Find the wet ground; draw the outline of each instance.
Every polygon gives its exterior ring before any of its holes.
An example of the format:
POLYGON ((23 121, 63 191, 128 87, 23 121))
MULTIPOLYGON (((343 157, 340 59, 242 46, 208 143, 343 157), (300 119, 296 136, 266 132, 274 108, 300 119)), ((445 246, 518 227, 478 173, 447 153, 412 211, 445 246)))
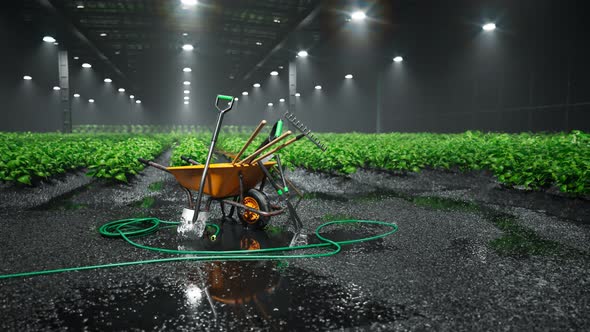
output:
MULTIPOLYGON (((419 174, 401 175, 363 171, 346 178, 295 170, 289 177, 306 195, 297 207, 310 243, 317 242, 312 233, 323 222, 338 219, 368 219, 397 223, 400 232, 383 239, 344 247, 342 253, 328 258, 268 261, 178 262, 0 280, 0 330, 18 331, 31 330, 339 330, 590 330, 590 205, 588 200, 505 189, 483 173, 460 174, 428 171, 419 174)), ((119 239, 105 239, 95 229, 109 220, 150 215, 166 220, 178 220, 187 200, 171 176, 150 168, 128 185, 66 177, 35 189, 1 188, 0 274, 166 257, 170 256, 137 249, 119 239)), ((170 228, 136 241, 149 245, 192 250, 225 250, 287 246, 293 236, 286 216, 277 217, 265 230, 246 229, 237 221, 223 220, 216 205, 211 216, 222 227, 219 239, 180 240, 170 228)), ((362 225, 330 226, 322 234, 336 241, 382 233, 386 229, 362 225)))

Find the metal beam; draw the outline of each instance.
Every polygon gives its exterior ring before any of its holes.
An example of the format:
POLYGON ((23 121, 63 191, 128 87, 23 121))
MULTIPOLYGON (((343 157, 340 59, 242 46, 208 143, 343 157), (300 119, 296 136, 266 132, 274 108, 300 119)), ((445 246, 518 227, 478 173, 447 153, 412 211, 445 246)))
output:
POLYGON ((60 97, 62 113, 63 121, 63 133, 72 133, 72 125, 71 104, 69 84, 69 75, 68 56, 68 52, 65 50, 58 50, 58 69, 59 75, 60 97))

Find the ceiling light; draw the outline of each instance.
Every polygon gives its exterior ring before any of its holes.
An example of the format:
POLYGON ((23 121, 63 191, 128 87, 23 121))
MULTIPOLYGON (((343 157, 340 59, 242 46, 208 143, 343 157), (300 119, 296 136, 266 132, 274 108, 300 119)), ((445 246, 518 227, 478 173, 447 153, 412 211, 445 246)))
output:
POLYGON ((322 90, 322 86, 320 85, 316 85, 314 88, 317 90, 322 90))
POLYGON ((286 99, 282 98, 278 100, 280 101, 279 102, 283 103, 286 101, 284 100, 286 99))
POLYGON ((189 94, 190 92, 190 90, 184 90, 183 93, 185 94, 189 94))
POLYGON ((272 21, 275 23, 280 23, 282 22, 278 19, 276 18, 272 21))
POLYGON ((361 21, 365 19, 366 18, 366 14, 363 12, 361 11, 357 11, 351 14, 351 19, 354 21, 361 21))
POLYGON ((72 95, 74 96, 72 97, 79 98, 80 96, 80 94, 76 93, 72 95))
POLYGON ((104 81, 106 83, 112 83, 112 79, 108 78, 105 78, 104 81))
POLYGON ((78 56, 74 56, 73 58, 74 60, 78 60, 80 58, 78 56))
POLYGON ((56 41, 56 39, 54 37, 50 36, 44 36, 43 39, 44 42, 51 43, 55 43, 56 41))
POLYGON ((62 89, 58 86, 54 86, 53 89, 54 91, 58 91, 62 89))
POLYGON ((83 4, 79 4, 79 6, 78 4, 76 8, 79 9, 84 9, 85 8, 83 4))
POLYGON ((188 101, 184 101, 184 104, 187 105, 191 102, 188 101))
POLYGON ((186 51, 192 51, 194 50, 194 46, 191 44, 184 44, 182 47, 183 50, 186 51))
POLYGON ((130 99, 134 99, 136 97, 134 95, 130 95, 129 97, 130 99))
POLYGON ((142 103, 141 100, 136 100, 135 103, 137 104, 141 104, 142 103))
POLYGON ((283 69, 285 67, 281 66, 278 66, 278 69, 283 69))
POLYGON ((256 45, 261 46, 262 46, 262 42, 258 41, 257 40, 256 45))
POLYGON ((88 101, 89 103, 93 103, 96 101, 93 99, 89 99, 88 101))
POLYGON ((106 37, 108 35, 105 33, 100 33, 101 38, 102 37, 106 37))
POLYGON ((276 76, 280 74, 276 71, 274 71, 270 72, 271 77, 272 76, 276 76))
POLYGON ((393 58, 393 61, 397 63, 399 63, 403 61, 403 57, 399 56, 397 56, 393 58))
POLYGON ((237 97, 235 97, 234 100, 237 101, 240 99, 237 97))
POLYGON ((353 75, 351 74, 347 74, 346 76, 345 74, 345 79, 352 79, 353 77, 353 75))
POLYGON ((189 81, 185 81, 184 80, 183 85, 187 86, 191 85, 191 82, 189 81))
POLYGON ((188 67, 184 67, 186 68, 183 68, 183 72, 187 72, 187 73, 192 71, 192 69, 188 67))
POLYGON ((274 106, 273 105, 273 103, 269 102, 267 105, 270 107, 274 106))
POLYGON ((82 66, 84 68, 91 68, 92 66, 88 63, 83 63, 82 66))
POLYGON ((181 3, 184 5, 189 6, 193 6, 197 5, 198 0, 181 0, 181 3))
POLYGON ((482 26, 482 29, 485 31, 492 31, 496 29, 496 27, 495 23, 487 23, 482 26))
POLYGON ((243 91, 242 94, 244 96, 248 96, 249 94, 247 91, 243 91))
POLYGON ((307 51, 303 50, 301 51, 300 51, 296 54, 300 57, 307 57, 309 55, 307 51))
POLYGON ((297 97, 300 97, 302 95, 299 93, 295 93, 296 98, 297 97))
POLYGON ((58 45, 60 44, 57 42, 52 43, 57 46, 58 45))
POLYGON ((260 83, 255 83, 254 82, 253 87, 258 88, 261 86, 260 83))
POLYGON ((188 36, 188 33, 184 33, 181 35, 185 36, 188 36))
POLYGON ((191 98, 189 96, 185 96, 184 99, 184 100, 188 100, 191 98))
POLYGON ((118 91, 121 92, 125 92, 125 89, 123 88, 119 88, 118 91))
POLYGON ((32 77, 28 75, 26 75, 22 77, 24 78, 22 79, 27 80, 32 80, 32 77))

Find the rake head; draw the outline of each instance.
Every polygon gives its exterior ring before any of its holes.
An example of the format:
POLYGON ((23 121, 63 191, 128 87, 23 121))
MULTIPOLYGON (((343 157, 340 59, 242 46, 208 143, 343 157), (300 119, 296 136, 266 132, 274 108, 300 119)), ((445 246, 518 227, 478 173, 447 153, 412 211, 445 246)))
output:
POLYGON ((285 119, 295 126, 300 132, 304 135, 319 148, 323 151, 326 151, 327 147, 322 143, 312 134, 311 135, 311 130, 304 126, 300 121, 299 122, 295 116, 287 111, 284 115, 285 119))

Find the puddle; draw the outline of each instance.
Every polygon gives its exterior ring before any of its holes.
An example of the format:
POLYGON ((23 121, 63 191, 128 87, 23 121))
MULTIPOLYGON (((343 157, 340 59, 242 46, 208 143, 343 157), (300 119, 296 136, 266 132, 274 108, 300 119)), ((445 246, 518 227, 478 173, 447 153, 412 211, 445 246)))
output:
POLYGON ((149 185, 148 186, 148 190, 154 192, 161 191, 163 188, 163 181, 156 181, 158 182, 154 182, 149 185))
POLYGON ((62 210, 78 210, 82 209, 87 208, 87 204, 77 203, 75 198, 81 194, 94 187, 94 184, 90 183, 70 191, 62 195, 56 197, 43 204, 37 206, 32 208, 32 210, 41 211, 47 210, 51 211, 62 210))

